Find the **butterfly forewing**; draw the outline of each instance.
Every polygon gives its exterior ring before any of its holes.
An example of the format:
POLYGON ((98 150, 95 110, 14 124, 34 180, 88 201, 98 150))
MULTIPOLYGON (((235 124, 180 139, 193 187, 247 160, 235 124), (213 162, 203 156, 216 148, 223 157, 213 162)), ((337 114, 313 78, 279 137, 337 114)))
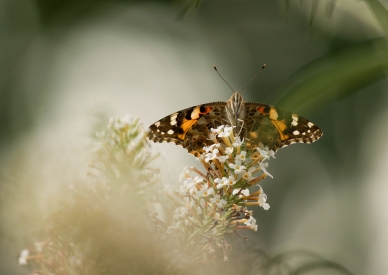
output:
POLYGON ((311 143, 323 136, 321 130, 313 123, 302 117, 277 107, 259 103, 249 102, 243 102, 245 108, 241 108, 238 114, 232 113, 232 117, 227 110, 227 105, 232 106, 236 98, 243 99, 239 93, 235 93, 228 102, 214 102, 191 107, 174 113, 156 122, 150 126, 148 137, 155 142, 173 142, 184 147, 193 155, 198 156, 202 154, 204 146, 208 146, 213 143, 208 139, 212 128, 216 128, 221 125, 233 125, 237 123, 233 121, 229 121, 231 117, 244 118, 237 121, 242 128, 238 134, 246 141, 248 149, 252 150, 261 144, 275 151, 292 143, 311 143))
POLYGON ((314 124, 302 117, 277 107, 259 103, 250 102, 246 102, 245 105, 247 115, 246 122, 248 135, 247 136, 247 142, 249 142, 251 147, 255 148, 261 143, 266 146, 275 151, 279 148, 281 148, 293 143, 311 143, 323 136, 321 130, 314 124))
POLYGON ((167 116, 151 125, 148 135, 149 139, 155 142, 173 142, 178 145, 180 145, 187 149, 189 153, 198 156, 203 153, 203 147, 211 144, 212 143, 209 139, 210 129, 215 128, 226 123, 223 118, 226 102, 214 102, 196 106, 195 106, 179 111, 167 116))

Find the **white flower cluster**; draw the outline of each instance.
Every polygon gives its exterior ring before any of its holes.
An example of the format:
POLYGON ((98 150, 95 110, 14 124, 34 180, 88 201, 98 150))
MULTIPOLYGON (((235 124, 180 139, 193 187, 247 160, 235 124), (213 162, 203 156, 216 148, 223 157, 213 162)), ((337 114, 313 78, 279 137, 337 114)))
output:
POLYGON ((209 253, 214 250, 207 240, 214 240, 218 247, 225 247, 223 236, 228 233, 234 233, 239 229, 246 229, 257 230, 256 220, 252 216, 253 211, 247 209, 248 206, 259 206, 266 210, 270 207, 267 202, 267 197, 258 183, 267 176, 273 177, 266 170, 268 163, 262 162, 274 156, 274 152, 261 145, 257 148, 247 148, 246 143, 233 133, 233 127, 221 126, 216 129, 211 129, 212 132, 210 138, 214 143, 203 148, 204 152, 198 159, 205 166, 206 175, 194 167, 185 167, 179 178, 183 183, 176 193, 180 198, 182 203, 175 211, 173 217, 173 222, 167 231, 168 234, 188 231, 188 227, 200 228, 199 232, 206 235, 198 239, 205 241, 209 253), (255 191, 249 189, 256 186, 255 191))
POLYGON ((158 174, 154 170, 147 167, 150 162, 156 158, 159 154, 150 149, 149 143, 146 139, 146 130, 143 125, 139 122, 139 118, 135 118, 128 114, 121 118, 110 118, 107 129, 96 133, 98 139, 93 150, 95 157, 92 162, 91 167, 101 170, 106 174, 110 175, 113 173, 117 179, 125 179, 125 177, 133 177, 132 173, 133 171, 128 167, 136 168, 143 174, 147 174, 146 178, 152 182, 157 180, 153 177, 158 174))

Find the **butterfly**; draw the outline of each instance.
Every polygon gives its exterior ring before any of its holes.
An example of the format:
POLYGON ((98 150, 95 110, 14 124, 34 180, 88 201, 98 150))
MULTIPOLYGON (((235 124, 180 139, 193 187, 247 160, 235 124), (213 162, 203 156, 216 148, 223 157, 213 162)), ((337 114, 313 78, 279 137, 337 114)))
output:
POLYGON ((222 125, 232 126, 235 135, 237 135, 246 142, 247 150, 252 150, 257 147, 262 146, 266 146, 271 150, 276 151, 280 148, 287 146, 293 143, 311 143, 319 139, 322 135, 322 131, 314 124, 308 120, 300 116, 275 106, 260 103, 250 102, 245 102, 240 92, 235 92, 227 102, 213 102, 195 106, 178 111, 159 120, 150 126, 147 136, 151 140, 155 142, 173 142, 186 148, 189 153, 198 157, 204 153, 203 146, 209 146, 214 143, 209 138, 211 132, 211 128, 215 129, 222 125))

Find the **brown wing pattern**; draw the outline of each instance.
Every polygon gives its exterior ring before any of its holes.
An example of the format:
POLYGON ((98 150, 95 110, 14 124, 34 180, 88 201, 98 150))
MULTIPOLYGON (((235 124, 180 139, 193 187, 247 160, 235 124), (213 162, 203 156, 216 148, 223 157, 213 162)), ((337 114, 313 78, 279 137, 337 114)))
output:
POLYGON ((148 134, 149 139, 155 142, 173 142, 178 145, 180 145, 187 149, 189 153, 198 156, 203 153, 203 147, 212 144, 208 139, 209 137, 210 128, 217 128, 218 126, 226 123, 223 119, 223 115, 226 103, 227 102, 213 102, 206 104, 195 106, 179 111, 167 116, 151 125, 148 134))
POLYGON ((280 148, 287 146, 293 143, 310 143, 315 141, 322 136, 321 130, 314 124, 308 120, 302 117, 277 107, 258 103, 247 102, 245 103, 246 115, 245 121, 246 125, 246 134, 248 146, 255 148, 261 143, 275 151, 280 148))
POLYGON ((310 143, 315 141, 322 136, 321 130, 313 123, 302 117, 277 107, 259 103, 249 102, 244 102, 240 94, 237 91, 228 102, 214 102, 191 107, 174 113, 152 124, 148 133, 148 138, 155 142, 173 142, 184 147, 192 154, 198 156, 202 154, 204 146, 208 146, 213 143, 209 140, 210 128, 216 128, 221 125, 240 125, 236 129, 242 127, 238 134, 245 139, 248 148, 252 150, 262 144, 275 151, 292 143, 310 143))

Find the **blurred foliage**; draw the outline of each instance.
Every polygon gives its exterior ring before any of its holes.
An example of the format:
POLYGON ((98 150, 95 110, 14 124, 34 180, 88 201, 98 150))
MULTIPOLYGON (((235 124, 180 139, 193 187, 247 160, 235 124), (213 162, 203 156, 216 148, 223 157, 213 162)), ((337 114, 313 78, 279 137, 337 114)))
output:
POLYGON ((367 41, 359 44, 342 47, 331 51, 325 55, 311 62, 296 72, 283 86, 279 93, 283 95, 276 104, 286 107, 291 110, 297 110, 301 108, 308 108, 316 110, 321 109, 335 102, 353 94, 366 87, 380 80, 385 78, 388 67, 388 51, 386 38, 381 38, 367 41))
MULTIPOLYGON (((49 0, 36 0, 41 14, 41 19, 43 24, 48 24, 58 20, 63 14, 70 15, 74 19, 78 18, 94 9, 98 5, 117 3, 136 3, 157 2, 167 4, 171 4, 175 5, 179 7, 180 11, 177 15, 177 19, 182 19, 189 11, 197 9, 202 1, 203 0, 85 0, 81 1, 73 0, 59 0, 55 1, 49 0)), ((72 18, 65 17, 67 20, 72 18)))
MULTIPOLYGON (((278 94, 279 95, 275 103, 291 110, 299 110, 304 109, 305 112, 317 111, 326 107, 344 98, 357 93, 361 90, 385 78, 388 67, 388 43, 387 39, 388 29, 388 11, 378 0, 365 0, 370 10, 384 32, 383 37, 360 42, 356 41, 342 41, 337 38, 331 38, 330 49, 326 54, 304 66, 291 76, 283 85, 278 94)), ((310 5, 309 25, 312 27, 321 3, 326 6, 326 17, 331 17, 336 7, 336 1, 322 1, 317 0, 306 3, 305 1, 299 1, 300 5, 310 5)), ((290 3, 295 1, 285 0, 287 11, 290 7, 290 3)))

